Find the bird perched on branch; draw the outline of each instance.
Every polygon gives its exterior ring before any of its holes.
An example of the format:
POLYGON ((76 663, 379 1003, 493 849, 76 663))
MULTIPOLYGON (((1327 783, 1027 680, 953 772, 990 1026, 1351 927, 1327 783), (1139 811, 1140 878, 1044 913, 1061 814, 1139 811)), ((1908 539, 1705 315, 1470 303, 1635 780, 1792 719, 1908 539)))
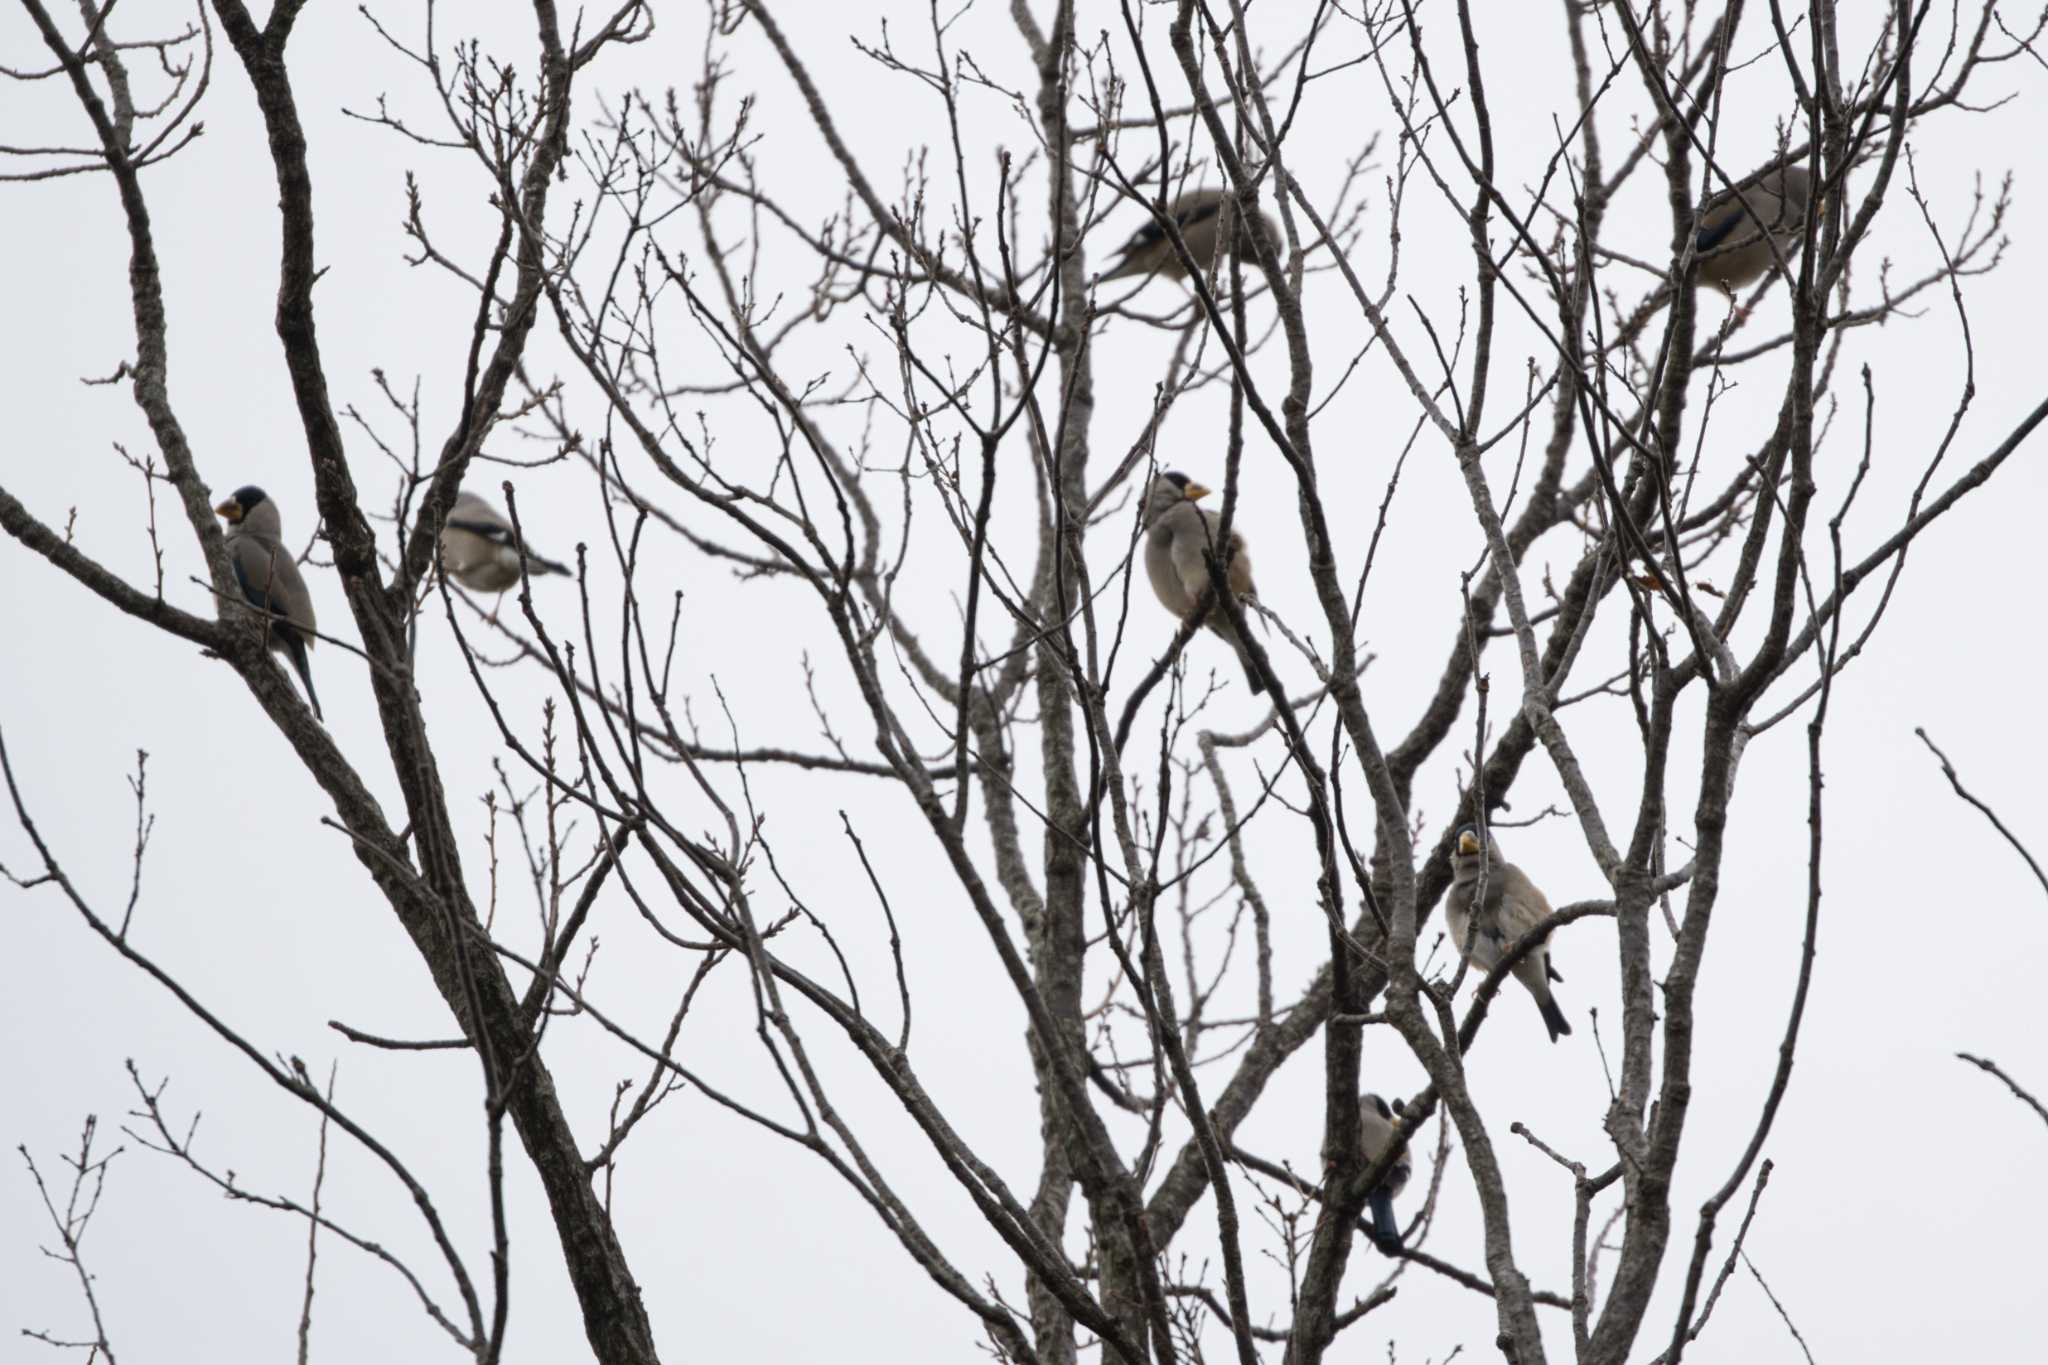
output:
MULTIPOLYGON (((1225 194, 1215 189, 1197 189, 1180 194, 1167 209, 1197 267, 1206 273, 1216 257, 1220 222, 1225 194)), ((1116 262, 1099 278, 1103 282, 1158 273, 1174 279, 1185 278, 1187 271, 1164 227, 1154 218, 1138 229, 1120 249, 1116 262)), ((1240 220, 1236 232, 1239 255, 1250 260, 1256 248, 1246 221, 1240 220)), ((1272 219, 1262 212, 1258 215, 1270 242, 1279 244, 1280 234, 1272 219)))
POLYGON ((1362 1156, 1369 1167, 1391 1148, 1398 1152, 1368 1196, 1374 1240, 1383 1251, 1400 1249, 1402 1243, 1400 1226, 1391 1203, 1404 1189, 1412 1174, 1412 1163, 1401 1127, 1405 1114, 1403 1102, 1396 1098, 1391 1105, 1378 1094, 1369 1092, 1361 1096, 1359 1104, 1362 1156))
MULTIPOLYGON (((1458 951, 1475 970, 1490 971, 1516 942, 1536 928, 1552 911, 1544 895, 1517 866, 1504 861, 1497 841, 1469 824, 1459 827, 1451 859, 1453 882, 1446 899, 1446 923, 1458 951)), ((1572 1031, 1550 990, 1550 980, 1564 980, 1551 964, 1549 945, 1540 942, 1518 960, 1512 971, 1536 1001, 1552 1042, 1572 1031)))
POLYGON ((1711 197, 1700 213, 1695 235, 1699 282, 1720 289, 1732 299, 1737 291, 1762 277, 1782 259, 1789 263, 1804 245, 1812 182, 1810 173, 1804 166, 1788 165, 1753 175, 1711 197))
POLYGON ((440 557, 444 572, 472 591, 502 593, 520 582, 523 566, 528 575, 569 574, 571 570, 528 549, 522 554, 511 523, 480 497, 464 490, 451 504, 440 535, 440 557))
POLYGON ((247 602, 270 618, 267 637, 268 647, 285 655, 296 672, 316 719, 324 720, 310 676, 309 655, 315 643, 315 614, 309 592, 293 557, 281 540, 281 517, 277 506, 261 488, 251 485, 240 488, 213 509, 229 524, 225 539, 231 567, 247 602))
MULTIPOLYGON (((1233 529, 1227 547, 1216 543, 1220 517, 1196 505, 1210 490, 1177 472, 1159 474, 1150 487, 1143 515, 1145 529, 1144 561, 1148 575, 1160 602, 1182 621, 1194 614, 1211 587, 1205 556, 1212 548, 1223 562, 1226 582, 1239 603, 1256 602, 1251 562, 1242 537, 1233 529)), ((1222 604, 1212 603, 1203 624, 1231 645, 1238 656, 1253 694, 1267 691, 1222 604)))

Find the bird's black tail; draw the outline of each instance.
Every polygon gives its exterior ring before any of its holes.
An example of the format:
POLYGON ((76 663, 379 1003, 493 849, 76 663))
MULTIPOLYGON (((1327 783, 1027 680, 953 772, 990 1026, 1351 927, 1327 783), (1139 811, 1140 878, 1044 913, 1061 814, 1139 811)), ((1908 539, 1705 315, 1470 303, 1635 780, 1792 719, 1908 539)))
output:
POLYGON ((297 632, 292 630, 284 630, 279 632, 286 653, 300 680, 308 702, 316 718, 324 724, 324 719, 311 678, 307 645, 297 632))
POLYGON ((1549 1033, 1550 1040, 1554 1042, 1561 1036, 1568 1035, 1573 1031, 1553 996, 1547 994, 1538 1000, 1541 1013, 1549 1033))
POLYGON ((1384 1250, 1399 1250, 1402 1246, 1402 1237, 1399 1222, 1394 1213, 1391 1197, 1384 1187, 1373 1191, 1369 1197, 1374 1242, 1384 1250))
POLYGON ((564 576, 572 576, 572 571, 563 564, 532 554, 527 554, 527 563, 529 572, 535 574, 556 574, 564 576))
POLYGON ((1268 690, 1266 684, 1257 671, 1248 652, 1240 648, 1239 652, 1241 664, 1244 670, 1249 688, 1254 695, 1265 695, 1268 690))

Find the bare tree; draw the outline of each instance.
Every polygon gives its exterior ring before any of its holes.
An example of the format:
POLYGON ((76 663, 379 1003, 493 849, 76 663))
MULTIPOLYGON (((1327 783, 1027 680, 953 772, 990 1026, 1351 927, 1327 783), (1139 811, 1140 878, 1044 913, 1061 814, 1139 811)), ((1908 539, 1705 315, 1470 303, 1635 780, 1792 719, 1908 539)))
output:
MULTIPOLYGON (((936 4, 925 29, 862 42, 870 79, 915 90, 936 132, 906 169, 866 162, 840 128, 852 91, 823 88, 795 6, 715 0, 687 87, 606 85, 607 66, 634 44, 686 50, 643 0, 575 17, 533 0, 534 48, 496 55, 414 16, 368 18, 442 114, 424 127, 380 103, 355 115, 438 160, 404 205, 415 263, 460 282, 474 311, 468 346, 432 378, 462 400, 446 431, 380 373, 377 416, 342 405, 317 330, 315 177, 295 85, 297 4, 214 0, 174 35, 122 36, 145 16, 22 0, 58 81, 78 136, 18 155, 18 178, 103 175, 127 229, 136 349, 122 370, 157 448, 134 464, 176 502, 208 576, 166 583, 154 511, 155 588, 128 583, 0 485, 0 526, 111 611, 216 656, 287 742, 446 1001, 449 1037, 403 1041, 336 1024, 366 1050, 461 1049, 475 1058, 490 1192, 489 1256, 474 1264, 424 1181, 297 1058, 279 1060, 131 940, 150 823, 140 765, 129 907, 97 904, 36 825, 38 774, 5 769, 31 856, 11 877, 67 899, 84 923, 319 1119, 320 1138, 367 1152, 411 1198, 442 1263, 430 1276, 306 1198, 255 1191, 211 1163, 139 1071, 134 1137, 226 1191, 308 1222, 304 1358, 322 1236, 389 1263, 458 1352, 499 1360, 511 1321, 505 1164, 524 1159, 546 1195, 564 1267, 598 1361, 664 1358, 614 1218, 613 1175, 650 1113, 690 1091, 829 1168, 1004 1361, 1319 1360, 1415 1266, 1490 1297, 1505 1359, 1548 1360, 1541 1316, 1566 1314, 1576 1360, 1682 1359, 1741 1256, 1801 1037, 1820 911, 1825 726, 1922 533, 1996 475, 2048 412, 2048 400, 1986 445, 1964 432, 1976 389, 1961 283, 2001 260, 2006 188, 1954 207, 1921 197, 1907 139, 1923 121, 1982 117, 1988 73, 2034 56, 2041 18, 2011 30, 1995 8, 1559 5, 1577 116, 1530 162, 1497 140, 1488 6, 1013 3, 1006 34, 1030 79, 1014 86, 936 4), (368 688, 383 752, 336 743, 265 647, 210 510, 231 460, 194 449, 169 377, 170 327, 146 174, 196 136, 203 95, 214 120, 261 120, 278 190, 277 342, 297 403, 325 547, 349 610, 327 693, 368 688), (1745 749, 1787 738, 1804 724, 1810 842, 1803 953, 1774 1074, 1742 1154, 1690 1223, 1671 1197, 1700 1048, 1694 1017, 1737 803, 1745 749), (1604 1033, 1606 1151, 1570 1156, 1500 1111, 1467 1064, 1521 956, 1591 916, 1615 921, 1622 1015, 1604 1033), (909 970, 921 919, 971 915, 1024 1017, 1043 1145, 1028 1186, 969 1141, 961 1111, 921 1075, 909 970), (484 449, 519 432, 578 469, 604 519, 579 553, 575 611, 551 611, 527 582, 502 610, 436 574, 436 541, 458 489, 500 489, 515 527, 528 510, 484 449), (1606 886, 1560 906, 1487 971, 1458 967, 1432 928, 1461 824, 1499 827, 1540 766, 1606 886), (1409 456, 1455 467, 1483 554, 1457 584, 1418 709, 1369 697, 1366 603, 1409 456), (817 741, 723 688, 691 695, 678 667, 708 648, 691 603, 654 565, 673 552, 720 571, 780 641, 801 641, 817 741), (1221 472, 1210 593, 1156 659, 1131 642, 1146 487, 1182 461, 1221 472), (1913 327, 1943 299, 1965 323, 1952 419, 1936 449, 1897 449, 1855 346, 1870 326, 1913 327), (1438 1159, 1385 1279, 1361 1290, 1360 1213, 1392 1158, 1364 1158, 1356 1101, 1397 1055, 1423 1070, 1403 1130, 1438 1159), (1817 188, 1746 298, 1700 289, 1702 204, 1755 189, 1759 168, 1804 167, 1817 188), (1011 1259, 988 1273, 945 1244, 900 1176, 910 1156, 848 1118, 847 1091, 881 1086, 1011 1259), (1310 611, 1291 618, 1226 588, 1240 509, 1294 498, 1310 611), (490 844, 465 843, 428 722, 454 705, 488 707, 504 750, 490 844), (1323 1169, 1306 1173, 1239 1143, 1281 1065, 1312 1045, 1321 1059, 1323 1169), (1325 412, 1365 368, 1388 374, 1409 407, 1383 416, 1378 516, 1332 504, 1329 469, 1356 446, 1325 412), (740 977, 756 1020, 745 1085, 678 1042, 705 983, 740 977), (790 89, 846 189, 830 206, 765 150, 753 88, 790 89), (557 1032, 596 1029, 641 1074, 600 1114, 572 1114, 558 1085, 557 1032), (1513 1136, 1553 1157, 1576 1202, 1570 1228, 1512 1227, 1500 1145, 1513 1136), (774 819, 792 781, 854 784, 837 836, 865 876, 848 886, 805 875, 821 832, 774 819), (590 972, 601 924, 674 960, 667 999, 618 998, 590 972), (1204 616, 1225 617, 1274 705, 1228 729, 1204 616), (1463 222, 1470 258, 1460 280, 1414 280, 1400 253, 1404 223, 1425 215, 1463 222), (1171 247, 1186 283, 1097 280, 1108 249, 1145 222, 1171 247), (1639 182, 1663 189, 1669 250, 1646 260, 1609 232, 1609 211, 1639 182), (428 193, 443 185, 492 205, 497 240, 474 258, 439 235, 428 193), (1302 153, 1299 118, 1336 88, 1370 130, 1337 158, 1302 153), (1485 1219, 1481 1247, 1426 1247, 1444 1181, 1469 1181, 1485 1219), (1223 189, 1223 252, 1197 254, 1169 205, 1195 185, 1223 189), (1871 270, 1864 246, 1881 208, 1925 223, 1920 260, 1871 270), (1846 530, 1872 467, 1920 467, 1909 505, 1846 530), (415 687, 422 651, 459 649, 473 690, 459 699, 415 687), (1570 1243, 1572 1285, 1539 1289, 1523 1266, 1532 1240, 1570 1243), (505 666, 547 679, 553 700, 540 718, 500 702, 505 666), (941 882, 894 877, 877 838, 934 852, 941 882), (1772 393, 1757 440, 1725 413, 1736 382, 1772 393), (1136 431, 1097 414, 1107 384, 1150 395, 1136 431), (1778 115, 1775 146, 1742 145, 1734 99, 1778 115), (536 913, 498 916, 498 883, 524 862, 536 913), (1321 964, 1305 981, 1282 980, 1274 959, 1301 950, 1321 964), (218 44, 255 99, 209 82, 218 44), (1424 812, 1421 781, 1457 789, 1452 809, 1424 812), (1591 744, 1630 751, 1632 768, 1587 763, 1591 744), (1732 1242, 1721 1216, 1750 1191, 1732 1242)), ((97 1183, 90 1127, 74 1171, 97 1183)))

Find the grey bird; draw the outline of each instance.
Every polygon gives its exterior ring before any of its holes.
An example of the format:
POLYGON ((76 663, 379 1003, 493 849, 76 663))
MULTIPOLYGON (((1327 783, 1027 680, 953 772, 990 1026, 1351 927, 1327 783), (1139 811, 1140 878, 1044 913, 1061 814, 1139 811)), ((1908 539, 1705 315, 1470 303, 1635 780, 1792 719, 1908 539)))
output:
POLYGON ((1753 175, 1711 197, 1700 213, 1695 234, 1699 281, 1730 295, 1763 277, 1782 258, 1788 263, 1803 247, 1813 180, 1805 166, 1790 165, 1753 175))
POLYGON ((440 536, 440 555, 443 571, 472 591, 502 593, 520 582, 523 563, 528 575, 569 574, 571 570, 528 549, 522 554, 511 523, 494 508, 472 492, 460 492, 449 509, 440 536))
MULTIPOLYGON (((1180 194, 1167 209, 1192 258, 1205 273, 1209 269, 1216 255, 1224 192, 1213 189, 1197 189, 1180 194)), ((1174 279, 1184 279, 1187 272, 1166 231, 1156 219, 1150 219, 1125 242, 1110 269, 1099 277, 1103 282, 1158 273, 1174 279)), ((1249 261, 1256 247, 1245 222, 1239 221, 1237 234, 1239 254, 1249 261)), ((1270 217, 1262 212, 1258 215, 1270 242, 1279 245, 1281 235, 1270 217)))
MULTIPOLYGON (((1369 1170, 1391 1149, 1395 1154, 1366 1198, 1371 1216, 1371 1239, 1385 1252, 1392 1254, 1403 1246, 1400 1226, 1391 1206, 1412 1177, 1412 1162, 1403 1129, 1406 1113, 1403 1101, 1396 1099, 1391 1104, 1376 1093, 1366 1092, 1359 1099, 1360 1156, 1369 1170)), ((1326 1146, 1322 1154, 1326 1169, 1332 1162, 1332 1150, 1326 1146)))
POLYGON ((324 721, 310 675, 309 654, 315 643, 315 614, 309 592, 293 557, 281 540, 281 517, 276 505, 261 488, 251 485, 240 488, 213 509, 229 524, 225 539, 231 565, 246 601, 271 617, 268 633, 268 647, 285 655, 297 673, 315 717, 324 721))
MULTIPOLYGON (((1542 893, 1518 867, 1504 861, 1497 841, 1468 823, 1457 830, 1451 862, 1454 881, 1446 899, 1446 922, 1457 949, 1477 971, 1491 971, 1513 944, 1547 918, 1552 908, 1542 893), (1485 883, 1484 900, 1474 912, 1482 879, 1485 883)), ((1512 973, 1535 998, 1552 1042, 1572 1031, 1553 996, 1548 982, 1564 980, 1552 965, 1548 944, 1539 944, 1517 962, 1512 973)))
POLYGON ((1359 1104, 1362 1155, 1369 1167, 1391 1148, 1398 1148, 1397 1155, 1368 1196, 1374 1240, 1383 1251, 1398 1250, 1402 1244, 1400 1225, 1394 1213, 1392 1202, 1404 1189, 1412 1174, 1412 1163, 1400 1124, 1405 1115, 1404 1103, 1398 1098, 1390 1104, 1378 1094, 1369 1092, 1361 1096, 1359 1104))
MULTIPOLYGON (((1220 517, 1196 504, 1211 491, 1176 471, 1160 474, 1151 484, 1144 510, 1146 570, 1159 601, 1180 620, 1192 615, 1211 586, 1204 556, 1215 540, 1220 517)), ((1227 549, 1226 581, 1238 602, 1257 601, 1250 558, 1241 535, 1233 529, 1227 549)), ((1267 691, 1226 612, 1218 603, 1210 608, 1203 624, 1231 645, 1237 654, 1254 695, 1267 691)))

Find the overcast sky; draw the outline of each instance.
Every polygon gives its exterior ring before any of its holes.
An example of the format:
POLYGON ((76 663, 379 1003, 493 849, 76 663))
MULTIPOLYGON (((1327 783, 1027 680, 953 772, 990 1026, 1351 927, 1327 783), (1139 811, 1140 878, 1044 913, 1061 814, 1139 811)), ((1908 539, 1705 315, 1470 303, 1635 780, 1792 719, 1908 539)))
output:
MULTIPOLYGON (((1748 1252, 1820 1361, 2010 1360, 2036 1348, 2048 1129, 1956 1051, 1986 1053, 2039 1093, 2048 1085, 2038 964, 2048 954, 2048 899, 1912 735, 1926 727, 2038 852, 2048 825, 2033 781, 2048 747, 2039 702, 2038 509, 2048 500, 2038 441, 1916 545, 1887 619, 1840 683, 1826 733, 1825 896, 1811 1006, 1748 1252)), ((117 615, 11 540, 0 543, 9 661, 0 667, 0 725, 35 820, 102 910, 118 914, 129 880, 134 808, 126 785, 138 749, 155 819, 134 941, 258 1046, 324 1075, 433 1190, 463 1249, 481 1267, 490 1246, 474 1062, 456 1053, 384 1054, 352 1047, 325 1025, 437 1038, 452 1026, 415 953, 345 843, 320 793, 225 666, 117 615)), ((979 1358, 970 1320, 816 1160, 689 1093, 672 1099, 627 1147, 614 1200, 633 1271, 668 1357, 856 1361, 979 1358)), ((336 404, 407 440, 371 378, 419 380, 430 459, 459 403, 473 296, 406 257, 404 177, 418 173, 438 246, 477 262, 496 234, 477 167, 345 116, 389 95, 392 110, 437 132, 421 76, 352 7, 314 4, 291 45, 318 206, 320 335, 336 404)), ((0 1134, 52 1176, 90 1113, 105 1146, 135 1106, 126 1059, 182 1119, 199 1112, 198 1155, 255 1189, 305 1197, 317 1134, 311 1116, 117 958, 54 893, 9 891, 3 905, 14 971, 0 996, 0 1134)), ((785 873, 829 921, 858 978, 888 999, 887 932, 839 830, 842 809, 899 895, 920 1074, 965 1135, 1015 1188, 1035 1180, 1039 1156, 1023 1015, 907 798, 870 780, 763 770, 752 777, 785 873)), ((133 351, 119 213, 103 176, 4 186, 9 450, 0 484, 133 583, 151 575, 142 481, 119 460, 154 448, 125 386, 91 387, 133 351)), ((202 113, 205 135, 146 176, 170 309, 171 397, 216 494, 256 482, 282 507, 288 541, 313 530, 310 467, 273 328, 277 191, 247 80, 222 44, 202 113)), ((1735 1162, 1769 1080, 1796 974, 1806 878, 1805 717, 1760 739, 1745 760, 1700 997, 1693 1099, 1661 1292, 1635 1353, 1645 1361, 1667 1342, 1694 1211, 1735 1162)), ((304 1223, 227 1201, 174 1162, 127 1144, 85 1246, 114 1346, 125 1359, 276 1359, 291 1349, 304 1270, 304 1223)), ((1995 275, 1963 281, 1977 391, 1936 487, 2002 439, 2041 400, 2040 346, 2029 328, 2048 289, 2038 186, 2039 66, 2011 64, 1909 140, 1928 207, 1952 248, 1971 194, 2016 169, 2011 245, 1995 275)), ((1570 1179, 1506 1131, 1512 1119, 1602 1168, 1607 1088, 1589 1011, 1611 1050, 1619 985, 1611 924, 1582 921, 1556 944, 1574 1035, 1546 1043, 1526 998, 1506 995, 1471 1062, 1506 1167, 1521 1263, 1540 1288, 1569 1292, 1570 1179)), ((815 602, 796 588, 741 581, 673 538, 656 540, 646 573, 686 597, 681 667, 711 737, 727 724, 747 743, 819 747, 800 668, 805 651, 854 743, 865 723, 815 602)), ((1961 324, 1946 290, 1852 336, 1821 457, 1824 516, 1864 444, 1860 368, 1877 394, 1869 483, 1844 539, 1853 557, 1894 530, 1967 378, 1961 324)), ((1367 699, 1383 734, 1404 732, 1438 678, 1458 596, 1482 547, 1453 460, 1426 436, 1410 455, 1366 605, 1367 699)), ((880 1, 783 10, 783 18, 868 173, 893 190, 906 157, 933 145, 933 217, 951 217, 941 109, 928 90, 880 71, 846 37, 929 51, 926 10, 880 1)), ((899 1113, 816 1019, 809 1034, 891 1179, 977 1283, 1021 1302, 1015 1264, 899 1113)), ((1527 192, 1576 112, 1554 7, 1492 7, 1482 38, 1504 182, 1527 192)), ((1345 573, 1355 573, 1394 459, 1417 417, 1381 352, 1371 353, 1317 421, 1345 573)), ((729 43, 725 101, 758 96, 750 125, 765 186, 814 224, 843 196, 841 176, 756 31, 729 43)), ((1359 271, 1384 273, 1394 123, 1368 64, 1312 85, 1290 156, 1312 194, 1378 133, 1359 271)), ((452 1352, 388 1269, 323 1242, 314 1355, 325 1360, 416 1359, 452 1352)), ((0 1170, 0 1329, 83 1334, 84 1311, 25 1168, 0 1170)), ((505 756, 439 619, 421 643, 422 685, 444 780, 477 849, 505 756)), ((1497 1327, 1489 1301, 1412 1269, 1399 1295, 1342 1338, 1336 1359, 1489 1357, 1497 1327)), ((586 1359, 553 1231, 523 1158, 512 1159, 515 1363, 586 1359)), ((1290 480, 1256 440, 1238 522, 1255 549, 1262 597, 1297 627, 1315 619, 1290 480)), ((685 1027, 680 1051, 714 1081, 772 1108, 780 1103, 740 973, 716 978, 685 1027)), ((658 1036, 691 963, 650 949, 624 901, 604 904, 592 982, 623 1017, 658 1036)), ((1290 999, 1325 955, 1299 824, 1254 834, 1256 872, 1276 908, 1275 990, 1290 999)), ((1472 274, 1461 223, 1419 180, 1404 221, 1400 313, 1408 298, 1451 327, 1472 274)), ((704 41, 695 7, 665 12, 650 41, 599 62, 579 91, 579 124, 630 87, 688 97, 704 41)), ((324 1198, 335 1217, 430 1269, 430 1249, 401 1192, 372 1161, 336 1138, 324 1198)), ((1132 324, 1098 350, 1097 460, 1128 449, 1171 342, 1132 324)), ((1243 1131, 1245 1148, 1313 1169, 1321 1132, 1318 1046, 1291 1062, 1243 1131)), ((603 540, 600 500, 579 468, 513 471, 532 541, 560 558, 603 540)), ((398 810, 370 691, 355 660, 323 647, 314 661, 328 725, 390 810, 398 810)), ((549 1059, 586 1147, 595 1147, 614 1086, 644 1069, 590 1027, 560 1028, 549 1059)), ((1738 370, 1717 403, 1702 484, 1716 484, 1771 422, 1783 387, 1782 354, 1738 370)), ((1626 702, 1565 715, 1610 819, 1631 816, 1641 757, 1626 702)), ((958 566, 936 506, 927 507, 903 600, 938 652, 957 652, 958 566)), ((1582 836, 1564 819, 1506 833, 1507 851, 1559 904, 1604 893, 1582 836)), ((1778 1314, 1739 1270, 1695 1359, 1797 1359, 1778 1314)), ((1782 69, 1749 65, 1730 92, 1722 153, 1732 165, 1762 160, 1788 107, 1782 69)), ((0 86, 9 143, 76 146, 90 137, 59 81, 0 86)), ((1882 261, 1911 280, 1939 258, 1918 210, 1895 192, 1859 261, 1860 299, 1882 261)), ((845 384, 853 351, 892 364, 884 329, 849 308, 790 358, 803 376, 845 384)), ((976 90, 962 107, 978 213, 999 147, 1037 149, 1006 99, 976 90)), ((1308 293, 1320 394, 1363 344, 1355 307, 1334 276, 1308 293)), ((1220 390, 1176 408, 1163 462, 1220 480, 1220 390)), ((1478 1269, 1479 1211, 1455 1146, 1430 1251, 1478 1269)), ((512 5, 444 6, 441 35, 476 33, 525 75, 532 22, 512 5)), ((1032 80, 1004 8, 983 0, 956 39, 1003 85, 1032 80)), ((1660 259, 1670 235, 1660 180, 1641 179, 1617 207, 1608 241, 1660 259)), ((765 477, 766 427, 751 406, 706 404, 733 467, 765 477)), ((164 503, 166 596, 208 612, 197 545, 164 503)), ((1429 839, 1454 801, 1470 716, 1415 794, 1429 839)), ((1496 413, 1545 352, 1533 331, 1510 320, 1496 356, 1496 413)), ((1390 1031, 1368 1035, 1367 1080, 1412 1094, 1424 1082, 1390 1031)), ((1699 697, 1684 710, 1673 780, 1674 825, 1689 833, 1699 697)), ((1212 639, 1195 642, 1228 684, 1211 724, 1242 729, 1261 715, 1212 639)), ((393 471, 359 426, 347 425, 352 467, 381 508, 393 471)), ((548 691, 530 669, 494 679, 527 734, 548 691)), ((0 15, 0 66, 47 64, 31 25, 0 15)), ((1517 816, 1564 804, 1540 756, 1514 792, 1517 816)), ((1131 649, 1154 658, 1172 633, 1144 596, 1133 598, 1131 649)), ((330 570, 309 572, 324 630, 354 634, 330 570)), ((1625 74, 1603 128, 1618 148, 1644 104, 1625 74)), ((674 371, 719 380, 714 352, 678 328, 674 371)), ((1567 531, 1534 554, 1523 579, 1565 572, 1580 543, 1567 531)), ((1284 1318, 1284 1280, 1253 1257, 1255 1306, 1284 1318)), ((1030 507, 1008 508, 1000 548, 1028 565, 1030 507)), ((551 625, 573 625, 575 592, 536 585, 551 625)), ((1213 1247, 1213 1203, 1192 1218, 1177 1252, 1213 1247)), ((31 867, 22 834, 0 819, 0 855, 11 871, 31 867)), ((1588 682, 1619 666, 1621 636, 1597 637, 1588 682)), ((1511 650, 1488 656, 1497 697, 1519 689, 1511 650)), ((1385 1274, 1361 1244, 1345 1302, 1385 1274)), ((1126 206, 1089 249, 1099 256, 1141 220, 1126 206)), ((500 914, 530 921, 531 899, 509 874, 500 914)), ((594 437, 605 416, 573 387, 572 419, 594 437)), ((1566 1316, 1544 1309, 1552 1358, 1568 1358, 1566 1316)), ((371 7, 408 41, 420 37, 404 4, 371 7)), ((1758 309, 1759 335, 1781 330, 1784 291, 1758 309)), ((763 270, 806 271, 785 237, 763 270)), ((1147 7, 1155 57, 1166 60, 1164 7, 1147 7)), ((543 335, 535 369, 568 373, 543 335)), ((1513 442, 1488 457, 1503 487, 1513 442)), ((471 856, 479 901, 489 894, 481 852, 471 856)), ((878 438, 878 458, 897 459, 899 438, 878 438)))

